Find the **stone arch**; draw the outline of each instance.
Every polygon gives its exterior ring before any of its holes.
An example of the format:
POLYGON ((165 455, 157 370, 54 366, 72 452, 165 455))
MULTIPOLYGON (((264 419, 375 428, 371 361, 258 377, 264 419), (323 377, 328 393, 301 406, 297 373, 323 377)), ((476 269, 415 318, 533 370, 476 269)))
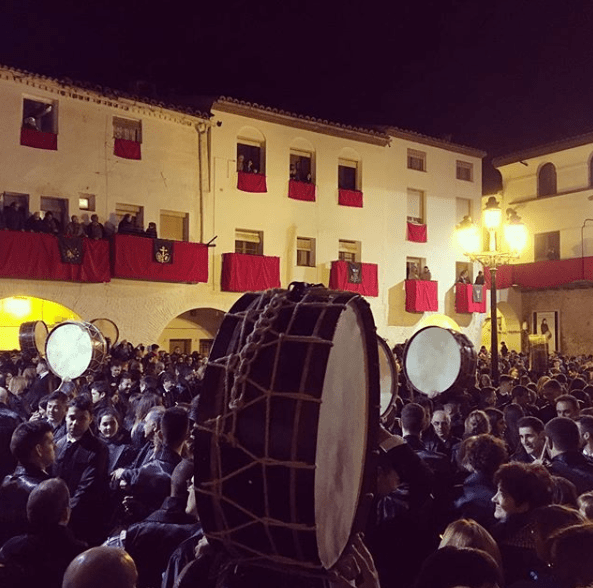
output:
MULTIPOLYGON (((498 339, 499 347, 503 340, 509 349, 521 351, 521 323, 515 311, 509 302, 503 301, 497 302, 498 334, 498 339)), ((481 344, 490 349, 491 337, 491 324, 490 315, 487 313, 482 328, 481 344)))
POLYGON ((205 352, 209 344, 215 337, 226 312, 215 308, 203 307, 201 308, 192 308, 180 313, 166 325, 157 341, 160 346, 167 351, 171 351, 177 346, 181 347, 183 352, 205 352))

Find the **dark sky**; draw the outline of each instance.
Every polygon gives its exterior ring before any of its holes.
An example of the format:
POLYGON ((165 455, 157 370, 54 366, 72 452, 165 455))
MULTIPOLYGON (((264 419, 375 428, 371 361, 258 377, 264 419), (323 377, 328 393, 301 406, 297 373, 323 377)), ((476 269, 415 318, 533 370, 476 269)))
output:
POLYGON ((593 130, 593 3, 588 0, 541 1, 531 0, 394 0, 390 2, 314 0, 278 0, 262 2, 243 0, 217 0, 187 4, 174 1, 153 4, 131 0, 58 0, 52 3, 35 0, 5 0, 0 23, 0 62, 31 71, 127 89, 130 80, 143 79, 155 84, 159 94, 227 95, 341 122, 364 124, 390 124, 481 148, 494 156, 544 142, 593 130))

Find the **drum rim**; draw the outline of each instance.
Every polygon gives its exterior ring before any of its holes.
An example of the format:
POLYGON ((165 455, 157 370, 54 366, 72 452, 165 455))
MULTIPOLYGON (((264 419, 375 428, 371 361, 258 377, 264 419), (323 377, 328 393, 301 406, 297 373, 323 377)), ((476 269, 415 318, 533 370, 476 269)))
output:
POLYGON ((21 351, 27 351, 23 349, 23 340, 26 335, 33 334, 33 345, 40 357, 45 357, 45 344, 49 335, 49 329, 47 323, 42 320, 37 320, 33 321, 27 321, 20 324, 18 338, 21 351), (37 326, 41 324, 44 328, 46 337, 42 349, 39 349, 35 336, 37 326), (31 328, 31 330, 27 329, 31 328))
MULTIPOLYGON (((382 418, 387 415, 392 408, 396 404, 399 387, 399 381, 398 383, 399 372, 394 355, 386 340, 377 334, 378 346, 386 350, 386 355, 389 359, 388 362, 392 375, 391 393, 392 397, 386 409, 381 412, 381 405, 379 404, 380 417, 382 418)), ((380 375, 380 359, 379 361, 379 377, 380 375)), ((381 396, 381 390, 379 386, 379 392, 381 396)))
MULTIPOLYGON (((104 321, 108 322, 112 324, 115 330, 116 334, 115 340, 111 341, 111 347, 115 346, 119 340, 119 336, 120 334, 119 329, 116 323, 111 319, 104 317, 98 317, 94 319, 93 319, 88 323, 91 324, 96 328, 100 330, 95 324, 96 321, 104 321)), ((103 335, 104 337, 105 339, 105 335, 103 335)))
MULTIPOLYGON (((338 557, 338 561, 342 558, 354 536, 365 528, 376 483, 376 471, 378 448, 377 442, 380 417, 380 384, 379 363, 376 327, 369 303, 361 296, 355 293, 331 290, 321 286, 311 286, 325 295, 327 299, 339 294, 344 300, 344 304, 360 305, 361 310, 357 307, 356 312, 362 325, 361 336, 367 356, 367 422, 366 445, 363 450, 364 460, 361 470, 357 504, 354 514, 349 539, 338 557)), ((266 553, 266 558, 248 562, 263 567, 285 571, 290 570, 325 577, 327 572, 317 557, 317 562, 304 561, 300 562, 295 558, 290 562, 274 561, 274 555, 266 553)), ((205 467, 212 468, 210 449, 214 435, 211 431, 206 437, 198 435, 193 449, 200 458, 195 460, 196 488, 211 481, 212 475, 204 476, 205 467)), ((244 311, 252 304, 263 296, 264 292, 247 292, 233 304, 221 324, 212 347, 213 352, 223 345, 222 338, 225 321, 234 321, 229 315, 244 311)), ((214 392, 208 402, 209 406, 207 412, 214 412, 218 399, 214 392)), ((227 352, 231 344, 236 327, 236 323, 228 334, 228 341, 222 350, 227 352)), ((197 493, 197 507, 199 512, 201 508, 206 506, 206 500, 197 493)), ((219 526, 203 531, 207 537, 223 528, 219 526)), ((224 542, 216 536, 211 539, 225 550, 224 542)), ((196 424, 202 424, 207 420, 202 412, 202 417, 196 424)), ((245 554, 237 544, 236 551, 245 554)), ((206 369, 218 369, 208 365, 206 369)), ((215 520, 215 516, 207 519, 215 520)))
MULTIPOLYGON (((428 394, 414 385, 409 376, 407 366, 407 357, 409 348, 413 340, 421 333, 429 329, 437 329, 448 332, 453 335, 453 339, 456 335, 464 338, 466 342, 470 344, 473 351, 474 361, 476 357, 475 347, 469 338, 464 333, 445 327, 441 327, 437 325, 427 325, 412 335, 406 344, 403 353, 403 370, 407 382, 412 388, 416 392, 424 394, 428 394)), ((454 389, 460 374, 459 372, 453 383, 446 389, 437 393, 437 395, 446 393, 453 389, 454 389)), ((460 350, 460 361, 463 357, 460 350)))

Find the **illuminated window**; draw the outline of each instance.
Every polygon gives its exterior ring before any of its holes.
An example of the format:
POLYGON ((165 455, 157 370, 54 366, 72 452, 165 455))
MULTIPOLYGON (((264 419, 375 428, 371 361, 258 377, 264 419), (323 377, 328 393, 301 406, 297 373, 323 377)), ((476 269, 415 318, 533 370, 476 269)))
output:
POLYGON ((468 162, 462 161, 456 161, 456 179, 472 182, 473 180, 473 164, 468 162))
POLYGON ((420 171, 426 171, 426 152, 416 150, 412 149, 407 149, 407 165, 408 169, 420 171))
POLYGON ((339 240, 338 258, 340 261, 355 262, 361 262, 361 241, 339 240))
POLYGON ((408 188, 407 193, 407 221, 424 225, 425 214, 424 216, 425 202, 425 195, 424 191, 408 188))
POLYGON ((315 238, 297 237, 297 266, 314 267, 315 265, 315 238))
POLYGON ((142 130, 141 121, 139 120, 130 119, 113 116, 113 128, 114 138, 127 140, 142 143, 142 130))
POLYGON ((84 211, 95 211, 95 195, 89 194, 85 194, 81 193, 79 196, 79 210, 84 211))
POLYGON ((263 232, 243 229, 235 229, 235 253, 254 255, 263 255, 263 232))

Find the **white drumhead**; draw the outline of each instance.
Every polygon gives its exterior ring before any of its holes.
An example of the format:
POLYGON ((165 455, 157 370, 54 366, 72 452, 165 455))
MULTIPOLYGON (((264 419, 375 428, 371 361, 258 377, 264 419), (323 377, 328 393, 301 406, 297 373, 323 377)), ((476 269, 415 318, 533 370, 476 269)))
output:
POLYGON ((46 324, 42 321, 36 321, 34 331, 34 335, 35 345, 39 353, 41 354, 44 352, 47 339, 48 335, 48 329, 46 324))
POLYGON ((46 345, 46 358, 53 372, 63 379, 71 380, 81 376, 87 369, 91 361, 93 353, 93 346, 90 333, 84 324, 71 322, 66 322, 58 325, 49 334, 46 345))
POLYGON ((348 305, 342 313, 338 322, 329 356, 322 394, 322 403, 320 408, 316 456, 315 491, 315 516, 317 524, 317 538, 320 561, 327 570, 334 565, 347 545, 355 518, 362 482, 367 440, 368 406, 368 363, 361 321, 354 308, 348 305))
POLYGON ((414 335, 408 344, 404 361, 406 374, 411 384, 418 390, 432 397, 449 389, 455 382, 459 374, 461 366, 461 352, 458 342, 450 331, 436 326, 432 326, 423 329, 414 335))

